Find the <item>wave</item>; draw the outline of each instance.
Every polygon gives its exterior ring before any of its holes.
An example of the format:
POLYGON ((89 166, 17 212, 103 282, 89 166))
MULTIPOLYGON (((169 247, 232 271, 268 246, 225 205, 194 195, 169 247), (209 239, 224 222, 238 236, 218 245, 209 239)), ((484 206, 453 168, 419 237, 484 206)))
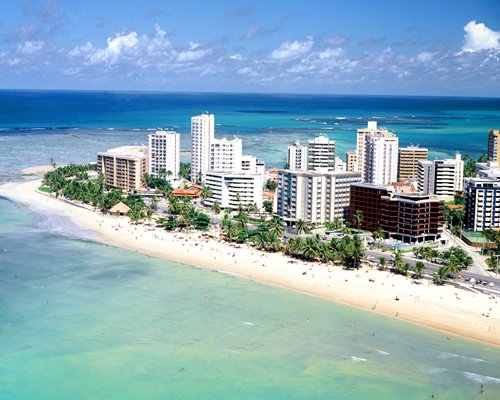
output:
POLYGON ((380 350, 376 350, 376 352, 382 355, 388 355, 391 353, 387 352, 380 350))
POLYGON ((354 356, 351 356, 352 361, 355 362, 366 362, 367 360, 367 359, 354 356))
POLYGON ((444 352, 440 354, 439 358, 445 359, 452 358, 458 358, 460 359, 472 361, 477 363, 478 362, 485 362, 485 360, 483 359, 466 356, 461 355, 453 353, 444 352))
POLYGON ((245 321, 243 321, 243 324, 250 326, 254 326, 255 324, 251 322, 245 321))
POLYGON ((463 375, 468 379, 477 383, 486 384, 484 383, 489 383, 500 384, 500 378, 493 377, 479 374, 470 372, 463 371, 463 375))

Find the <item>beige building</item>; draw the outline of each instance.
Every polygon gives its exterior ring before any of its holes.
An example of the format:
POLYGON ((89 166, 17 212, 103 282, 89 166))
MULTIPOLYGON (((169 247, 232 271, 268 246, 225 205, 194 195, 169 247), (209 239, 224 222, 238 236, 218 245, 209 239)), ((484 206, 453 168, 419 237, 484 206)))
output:
POLYGON ((500 164, 499 153, 498 149, 499 149, 500 130, 489 130, 488 133, 488 161, 494 161, 500 164))
POLYGON ((398 175, 399 181, 403 182, 409 180, 418 180, 418 160, 428 160, 428 148, 421 148, 417 146, 409 146, 407 147, 399 148, 398 163, 398 175))
POLYGON ((97 169, 99 177, 104 176, 107 186, 124 190, 136 190, 142 187, 142 179, 148 168, 148 147, 144 146, 125 146, 111 149, 106 152, 97 153, 97 169))
POLYGON ((346 171, 350 172, 354 172, 358 170, 357 161, 357 152, 355 151, 351 152, 347 152, 346 155, 346 171))

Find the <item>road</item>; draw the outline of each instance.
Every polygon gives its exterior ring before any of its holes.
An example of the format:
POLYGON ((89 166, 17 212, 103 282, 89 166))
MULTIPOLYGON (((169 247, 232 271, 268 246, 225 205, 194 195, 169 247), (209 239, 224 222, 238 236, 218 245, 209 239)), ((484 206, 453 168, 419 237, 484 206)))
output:
MULTIPOLYGON (((463 270, 460 274, 462 276, 462 280, 456 280, 464 283, 463 278, 467 277, 476 279, 485 280, 489 283, 490 282, 494 282, 494 287, 487 287, 480 285, 476 285, 476 287, 487 288, 493 293, 500 295, 500 278, 493 276, 486 276, 483 274, 478 273, 467 270, 463 270)), ((437 264, 427 261, 419 259, 413 256, 413 254, 404 254, 404 260, 408 262, 412 265, 414 265, 416 261, 422 261, 426 268, 426 272, 430 274, 439 269, 442 265, 437 264)), ((393 254, 390 252, 383 252, 379 250, 366 250, 366 257, 373 257, 372 261, 378 261, 379 258, 383 256, 388 260, 393 260, 393 254)))

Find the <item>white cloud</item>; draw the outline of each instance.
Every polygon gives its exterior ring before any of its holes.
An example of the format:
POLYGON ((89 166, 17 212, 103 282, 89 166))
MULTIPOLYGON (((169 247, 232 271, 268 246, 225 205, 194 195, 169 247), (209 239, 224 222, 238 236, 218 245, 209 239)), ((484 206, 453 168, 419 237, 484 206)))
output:
POLYGON ((303 42, 298 41, 288 42, 288 41, 281 44, 279 48, 275 50, 271 53, 270 58, 276 60, 287 60, 291 59, 296 58, 310 52, 314 44, 314 39, 310 36, 303 42))
POLYGON ((490 49, 500 50, 500 32, 493 31, 482 23, 478 23, 474 20, 468 23, 464 28, 465 33, 464 38, 464 43, 461 50, 468 52, 473 52, 490 49))
POLYGON ((39 51, 44 47, 45 43, 44 41, 39 40, 37 41, 26 41, 23 45, 18 47, 18 52, 24 54, 32 54, 39 51))
POLYGON ((241 39, 244 40, 249 40, 253 38, 260 30, 260 26, 255 24, 251 24, 253 25, 250 25, 246 32, 242 37, 241 39))
POLYGON ((433 53, 425 51, 420 53, 419 53, 416 58, 418 62, 425 63, 432 61, 433 57, 433 53))
POLYGON ((236 54, 230 55, 229 58, 230 60, 239 61, 243 61, 244 59, 244 58, 241 54, 237 53, 236 54))

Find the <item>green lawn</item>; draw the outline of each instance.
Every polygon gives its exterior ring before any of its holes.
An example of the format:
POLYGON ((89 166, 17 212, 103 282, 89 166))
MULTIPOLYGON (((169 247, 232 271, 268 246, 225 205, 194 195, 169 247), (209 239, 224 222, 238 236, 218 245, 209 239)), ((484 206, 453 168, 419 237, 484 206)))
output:
POLYGON ((38 190, 42 192, 49 193, 51 193, 51 191, 49 187, 43 185, 39 187, 38 186, 38 190))

